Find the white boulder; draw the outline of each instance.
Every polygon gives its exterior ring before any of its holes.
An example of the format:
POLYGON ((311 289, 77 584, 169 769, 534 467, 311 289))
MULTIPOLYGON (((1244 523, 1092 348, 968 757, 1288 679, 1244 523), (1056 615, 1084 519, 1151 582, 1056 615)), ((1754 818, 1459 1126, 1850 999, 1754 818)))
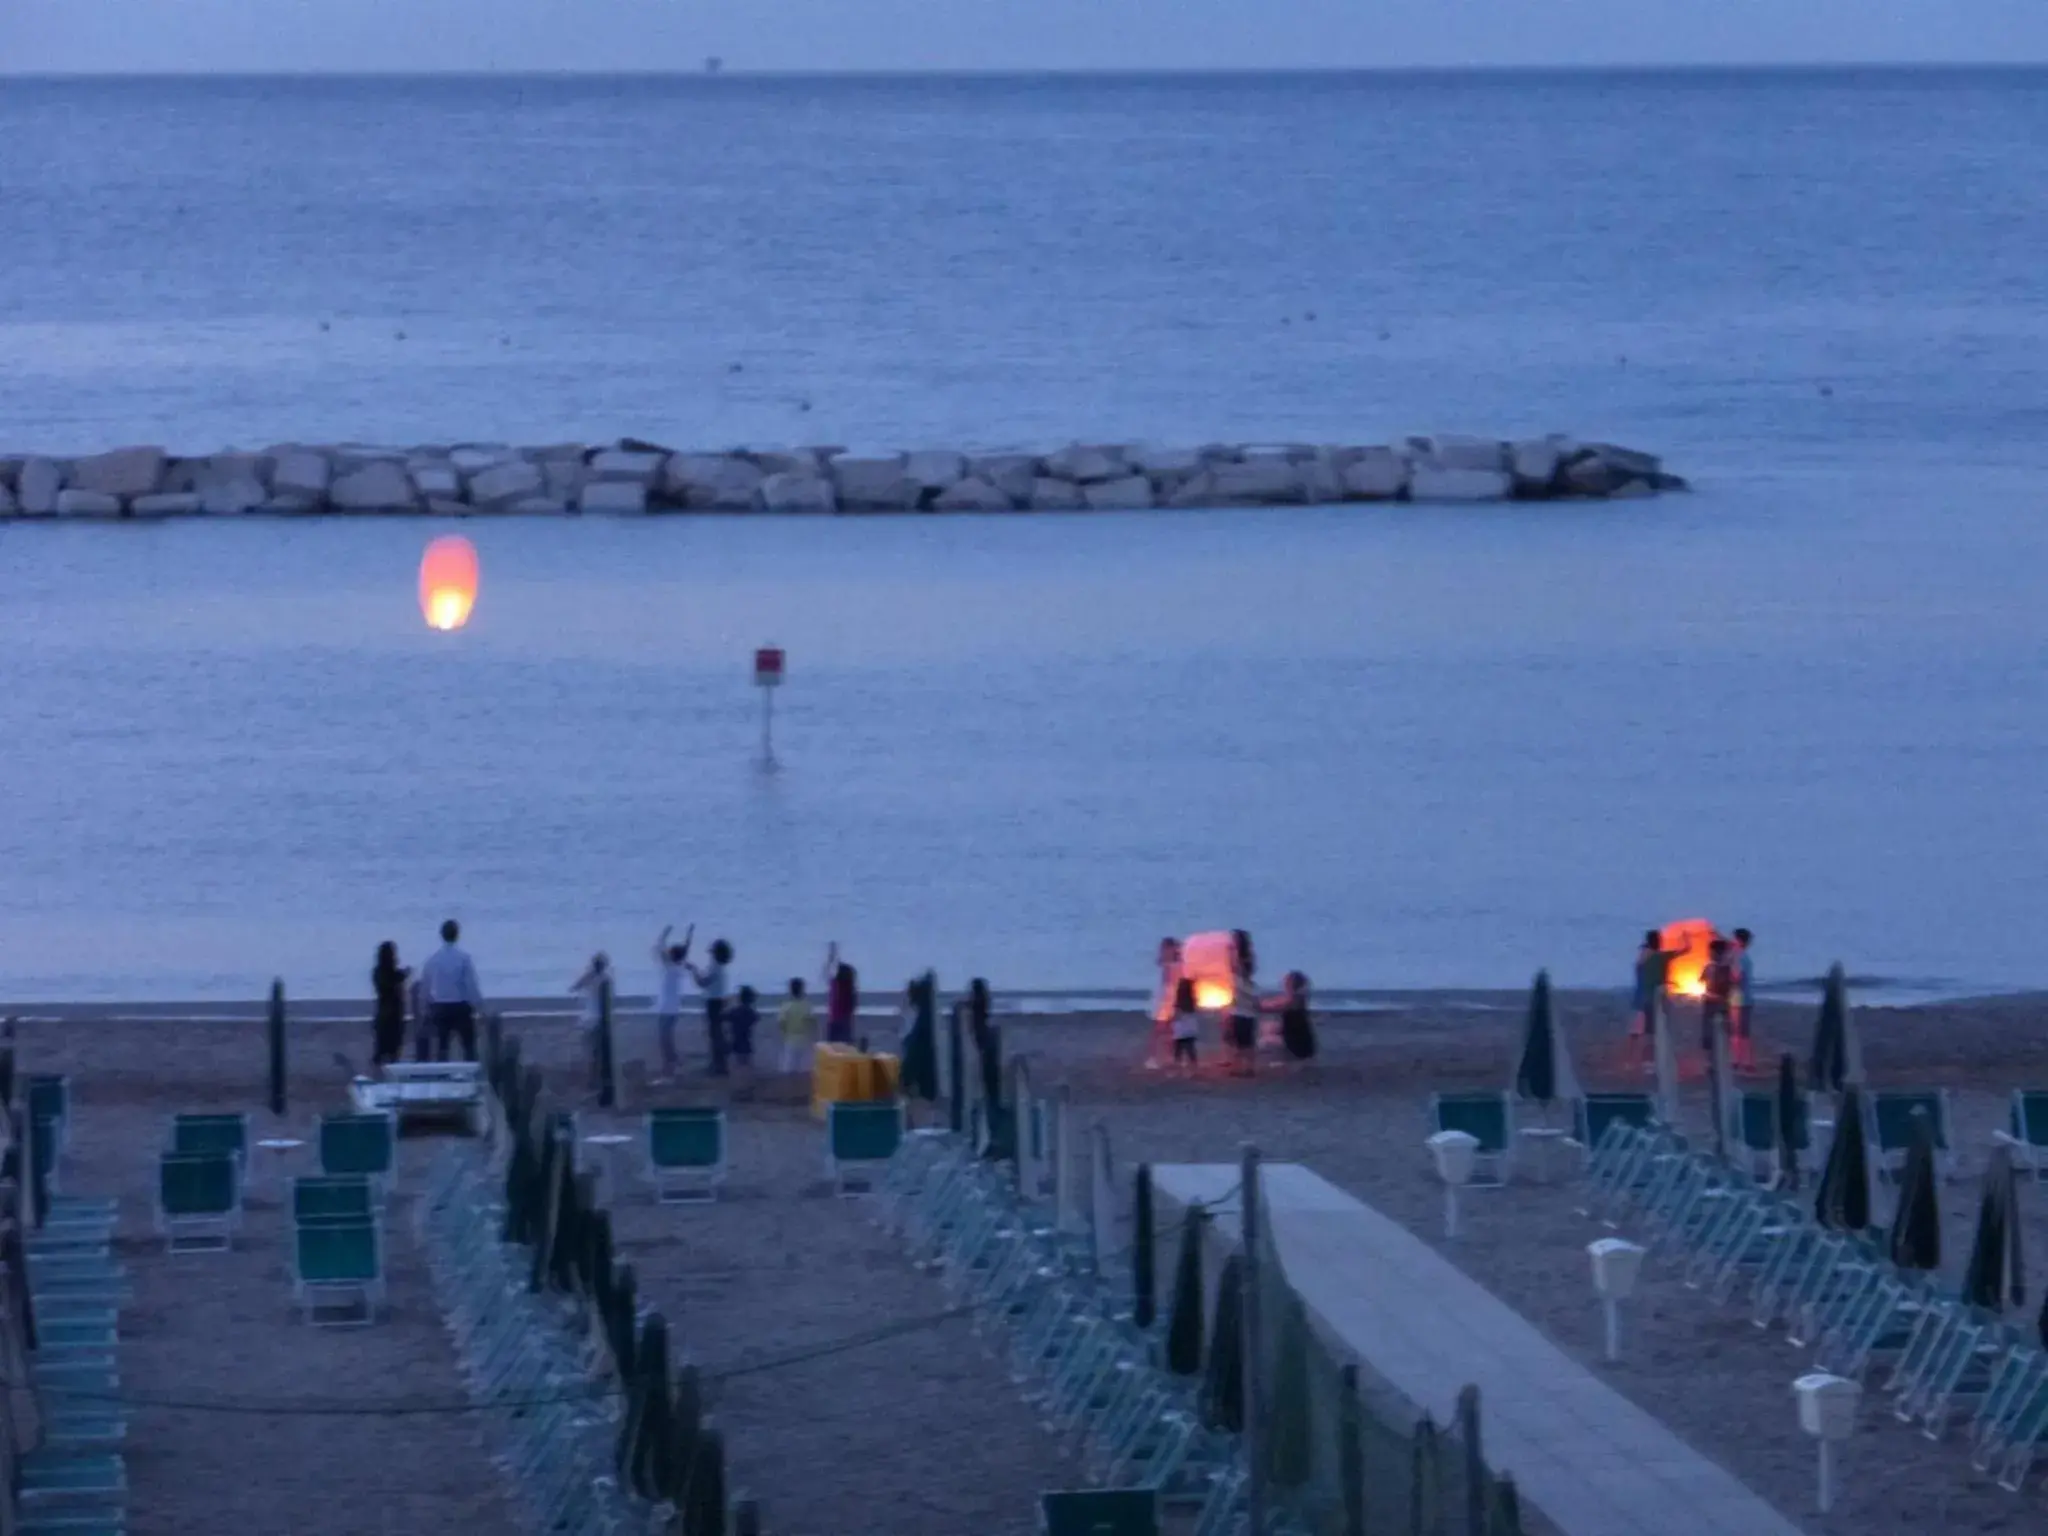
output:
POLYGON ((1502 472, 1507 469, 1507 445, 1498 440, 1459 435, 1440 435, 1424 438, 1413 438, 1409 440, 1418 458, 1442 469, 1502 472))
POLYGON ((1412 471, 1409 488, 1411 500, 1421 502, 1462 502, 1504 500, 1513 494, 1512 478, 1503 470, 1447 468, 1432 464, 1417 464, 1412 471))
POLYGON ((1071 481, 1051 476, 1040 476, 1034 480, 1030 501, 1031 509, 1041 511, 1063 511, 1084 509, 1086 503, 1080 487, 1071 481))
POLYGON ((1014 505, 1011 496, 984 478, 969 475, 943 490, 934 501, 934 508, 944 511, 1001 512, 1012 510, 1014 505))
POLYGON ((766 477, 758 464, 729 455, 676 454, 667 461, 662 482, 665 499, 677 505, 700 509, 741 510, 755 506, 759 489, 766 477))
POLYGON ((300 447, 279 450, 275 455, 271 483, 272 496, 281 501, 292 501, 316 504, 326 497, 332 478, 331 464, 325 453, 300 447))
POLYGON ((660 453, 614 449, 597 453, 589 459, 589 473, 594 480, 632 482, 645 487, 651 485, 662 473, 666 457, 660 453))
POLYGON ((122 502, 120 497, 104 492, 67 488, 58 493, 56 500, 56 512, 62 516, 101 517, 115 517, 121 514, 122 502))
POLYGON ((1518 489, 1538 493, 1546 491, 1556 482, 1562 459, 1559 443, 1552 439, 1522 440, 1511 447, 1509 458, 1509 468, 1518 489))
POLYGON ((839 505, 849 510, 902 511, 915 509, 922 489, 908 474, 902 456, 875 458, 840 457, 833 460, 831 466, 839 505))
POLYGON ((1212 472, 1205 471, 1176 484, 1165 498, 1165 505, 1174 508, 1195 508, 1217 506, 1221 501, 1215 489, 1212 472))
POLYGON ((333 480, 328 492, 328 502, 337 511, 412 511, 418 504, 412 483, 401 464, 391 460, 373 460, 333 480))
POLYGON ((633 514, 644 513, 647 507, 647 485, 640 481, 599 479, 586 484, 579 494, 577 505, 580 511, 588 513, 633 514))
POLYGON ((1320 451, 1313 457, 1300 462, 1304 500, 1311 505, 1327 505, 1340 502, 1346 498, 1340 466, 1334 456, 1328 451, 1320 451))
POLYGON ((64 471, 57 463, 46 458, 30 458, 24 462, 17 476, 17 497, 21 511, 26 515, 41 516, 53 515, 57 510, 57 501, 64 485, 64 471))
POLYGON ((588 469, 580 456, 572 457, 549 457, 540 462, 544 494, 563 506, 574 503, 589 478, 588 469))
POLYGON ((469 476, 468 498, 473 505, 489 508, 506 507, 515 502, 540 496, 544 489, 543 473, 539 467, 522 459, 499 460, 469 476))
POLYGON ((838 511, 839 501, 833 482, 820 474, 788 471, 767 476, 759 486, 759 503, 765 510, 775 513, 832 513, 838 511))
POLYGON ((904 475, 922 491, 938 490, 951 485, 966 473, 966 462, 963 455, 948 451, 925 451, 908 453, 904 461, 904 475))
POLYGON ((1121 447, 1074 444, 1046 457, 1044 468, 1048 477, 1087 483, 1122 478, 1130 472, 1129 463, 1121 447))
POLYGON ((985 481, 1000 491, 1015 505, 1029 502, 1040 462, 1037 456, 1028 454, 995 454, 976 457, 970 461, 968 471, 970 475, 985 481))
POLYGON ((260 481, 251 476, 210 479, 195 493, 199 502, 199 511, 209 515, 236 515, 261 508, 268 498, 268 493, 260 481))
POLYGON ((410 479, 415 490, 422 498, 449 500, 459 500, 462 493, 462 478, 455 466, 450 461, 418 461, 409 466, 410 479))
POLYGON ((162 447, 125 448, 76 460, 72 465, 67 484, 78 490, 125 498, 152 494, 159 488, 167 458, 162 447))
POLYGON ((1150 508, 1155 504, 1152 483, 1145 475, 1136 474, 1084 485, 1083 492, 1088 507, 1095 510, 1125 510, 1150 508))
POLYGON ((1219 501, 1236 504, 1298 503, 1306 498, 1306 478, 1302 464, 1278 455, 1246 458, 1243 462, 1223 462, 1212 465, 1208 473, 1214 495, 1219 501))
POLYGON ((195 492, 166 492, 134 498, 129 505, 131 515, 140 518, 187 516, 196 515, 203 510, 202 496, 195 492))
MULTIPOLYGON (((495 466, 521 457, 516 451, 506 445, 462 445, 451 449, 448 455, 450 461, 464 476, 474 476, 495 466)), ((574 450, 577 457, 581 458, 581 448, 574 450)))
POLYGON ((1389 448, 1376 447, 1364 449, 1344 466, 1341 477, 1346 496, 1353 499, 1368 500, 1386 500, 1398 498, 1407 487, 1409 474, 1408 462, 1389 448))
POLYGON ((818 450, 811 448, 752 450, 747 457, 765 476, 784 474, 815 476, 822 472, 823 460, 818 450))
POLYGON ((1128 460, 1137 471, 1154 479, 1178 483, 1199 474, 1206 466, 1202 450, 1189 448, 1167 448, 1145 445, 1132 450, 1128 460))

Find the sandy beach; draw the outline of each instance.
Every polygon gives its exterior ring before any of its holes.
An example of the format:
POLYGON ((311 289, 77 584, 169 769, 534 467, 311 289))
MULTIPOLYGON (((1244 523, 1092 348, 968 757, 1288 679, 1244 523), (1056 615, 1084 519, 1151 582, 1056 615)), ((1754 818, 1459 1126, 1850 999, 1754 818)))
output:
MULTIPOLYGON (((20 1026, 22 1070, 71 1073, 76 1109, 66 1189, 122 1198, 121 1249, 137 1280, 121 1353, 124 1392, 137 1403, 129 1447, 131 1528, 141 1536, 235 1527, 300 1536, 356 1536, 505 1523, 508 1507, 471 1422, 410 1231, 407 1194, 433 1144, 407 1140, 391 1219, 391 1316, 375 1329, 327 1333, 294 1318, 275 1165, 231 1254, 166 1256, 150 1231, 155 1155, 174 1110, 248 1109, 254 1135, 310 1136, 318 1112, 344 1107, 348 1059, 366 1056, 367 1025, 327 1020, 293 1025, 292 1112, 280 1123, 263 1108, 264 1041, 259 1023, 101 1022, 85 1017, 20 1026)), ((1583 1246, 1596 1234, 1572 1186, 1521 1185, 1469 1199, 1463 1236, 1442 1242, 1440 1193, 1420 1147, 1429 1090, 1506 1082, 1520 1032, 1519 998, 1481 994, 1323 1021, 1323 1057, 1311 1068, 1183 1078, 1143 1071, 1144 1023, 1130 1014, 1005 1017, 1007 1050, 1028 1056, 1041 1091, 1066 1082, 1085 1118, 1108 1126, 1118 1163, 1227 1160, 1248 1140, 1273 1160, 1300 1161, 1409 1226, 1581 1360, 1816 1536, 1911 1536, 1935 1530, 2038 1530, 2047 1507, 2038 1482, 2011 1496, 1972 1472, 1960 1443, 1931 1444, 1870 1401, 1833 1516, 1811 1513, 1812 1452, 1794 1424, 1789 1385, 1806 1358, 1651 1264, 1628 1318, 1630 1349, 1622 1365, 1603 1365, 1583 1246)), ((826 1190, 822 1133, 788 1079, 715 1084, 697 1077, 651 1089, 636 1064, 618 1114, 583 1113, 582 1133, 627 1126, 646 1102, 727 1102, 732 1118, 732 1184, 716 1207, 654 1207, 620 1158, 615 1223, 646 1300, 663 1308, 729 1436, 732 1487, 762 1499, 769 1529, 790 1536, 944 1536, 1031 1531, 1036 1493, 1072 1483, 1078 1473, 931 1278, 911 1267, 863 1206, 826 1190)), ((1962 1175, 1944 1188, 1948 1272, 1959 1271, 1975 1209, 1977 1173, 2012 1086, 2048 1083, 2042 998, 1858 1011, 1874 1083, 1949 1087, 1957 1110, 1962 1175)), ((1587 1087, 1638 1086, 1623 1062, 1620 1002, 1608 996, 1563 994, 1559 1006, 1587 1087)), ((563 1102, 579 1102, 583 1081, 567 1026, 534 1021, 517 1032, 563 1102)), ((1812 1008, 1763 1008, 1760 1040, 1805 1055, 1812 1008)), ((2048 1265, 2048 1197, 2025 1186, 2029 1252, 2048 1265)), ((1698 1075, 1687 1083, 1690 1112, 1705 1114, 1698 1075)))

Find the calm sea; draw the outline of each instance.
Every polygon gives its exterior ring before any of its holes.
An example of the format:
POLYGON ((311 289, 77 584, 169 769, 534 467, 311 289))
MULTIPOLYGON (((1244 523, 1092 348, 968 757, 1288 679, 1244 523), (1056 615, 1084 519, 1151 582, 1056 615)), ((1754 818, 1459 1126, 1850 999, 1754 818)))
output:
POLYGON ((1341 986, 1513 985, 1546 963, 1566 982, 1619 983, 1645 923, 1694 913, 1757 929, 1764 975, 1810 974, 1830 959, 1928 988, 2043 982, 2048 524, 2048 73, 824 80, 0 82, 0 450, 159 441, 187 450, 295 439, 1050 445, 1077 438, 1377 440, 1411 431, 1579 431, 1664 450, 1698 495, 1616 508, 1352 509, 1078 518, 470 524, 485 571, 476 621, 452 638, 423 631, 412 592, 424 521, 0 530, 0 995, 249 995, 279 972, 301 993, 357 992, 377 938, 420 952, 446 909, 467 918, 489 987, 553 991, 601 944, 635 983, 662 920, 730 935, 746 980, 775 985, 836 937, 879 985, 923 965, 1030 986, 1137 984, 1161 932, 1246 925, 1269 961, 1341 986), (772 639, 791 655, 768 773, 746 656, 772 639))

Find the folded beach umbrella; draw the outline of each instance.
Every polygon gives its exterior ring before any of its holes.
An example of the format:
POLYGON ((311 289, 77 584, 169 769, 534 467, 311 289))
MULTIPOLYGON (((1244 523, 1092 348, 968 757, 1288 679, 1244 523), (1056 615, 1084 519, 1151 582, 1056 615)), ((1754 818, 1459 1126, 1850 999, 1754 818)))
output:
POLYGON ((1941 1223, 1938 1205, 1936 1159, 1932 1127, 1924 1113, 1914 1113, 1911 1138, 1899 1187, 1898 1202, 1889 1236, 1889 1252, 1893 1263, 1903 1270, 1935 1271, 1941 1265, 1941 1223))
POLYGON ((1962 1299, 1969 1305, 2000 1314, 2025 1303, 2025 1281, 2017 1191, 2017 1176, 2009 1148, 1998 1144, 1989 1154, 1983 1179, 1978 1218, 1962 1286, 1962 1299))
POLYGON ((267 1017, 267 1033, 269 1068, 268 1100, 271 1112, 278 1116, 287 1112, 287 1059, 285 993, 283 980, 274 980, 270 993, 267 1017))
POLYGON ((1152 1173, 1150 1164, 1140 1164, 1136 1170, 1133 1211, 1132 1267, 1134 1298, 1133 1322, 1141 1329, 1149 1329, 1156 1320, 1156 1238, 1152 1173))
POLYGON ((1245 1426, 1244 1382, 1243 1261, 1241 1255, 1233 1254, 1226 1259, 1221 1272, 1207 1364, 1201 1388, 1202 1418, 1207 1427, 1226 1433, 1242 1433, 1245 1426))
POLYGON ((1309 1328, 1301 1302, 1290 1294, 1282 1301, 1272 1378, 1260 1447, 1265 1454, 1269 1481, 1277 1487, 1298 1488, 1308 1484, 1313 1470, 1313 1426, 1309 1373, 1309 1328))
POLYGON ((695 1455, 687 1472, 680 1509, 682 1536, 726 1536, 727 1524, 726 1459, 722 1431, 708 1426, 697 1438, 695 1455))
POLYGON ((629 1262, 620 1262, 615 1267, 610 1306, 605 1317, 606 1332, 616 1374, 629 1393, 634 1374, 637 1344, 637 1280, 634 1266, 629 1262))
POLYGON ((1183 1219, 1167 1330, 1166 1357, 1169 1372, 1192 1377, 1201 1371, 1204 1337, 1202 1255, 1204 1213, 1200 1207, 1190 1207, 1183 1219))
POLYGON ((1862 1082, 1861 1057, 1850 1012, 1845 974, 1842 966, 1838 962, 1830 968, 1826 979, 1822 1004, 1817 1020, 1809 1070, 1809 1087, 1818 1092, 1837 1093, 1847 1084, 1862 1082))
POLYGON ((1799 1184, 1799 1141, 1803 1104, 1798 1087, 1796 1062, 1791 1052, 1781 1053, 1774 1109, 1776 1152, 1780 1178, 1780 1188, 1796 1191, 1799 1184))
POLYGON ((963 1022, 964 1002, 956 1001, 949 1011, 947 1037, 948 1065, 949 1128, 956 1134, 964 1133, 967 1125, 967 1087, 965 1079, 965 1027, 963 1022))
POLYGON ((901 1044, 900 1080, 904 1096, 934 1102, 940 1097, 936 1032, 936 975, 928 971, 910 983, 911 1020, 901 1044))
MULTIPOLYGON (((687 1476, 696 1459, 699 1439, 705 1431, 701 1375, 697 1366, 686 1364, 676 1370, 672 1397, 673 1469, 687 1476)), ((671 1501, 681 1505, 680 1492, 671 1494, 671 1501)))
POLYGON ((1654 999, 1650 1010, 1657 1118, 1668 1126, 1677 1127, 1680 1110, 1680 1081, 1675 1040, 1675 1023, 1664 999, 1660 996, 1654 999))
POLYGON ((1515 1079, 1515 1093, 1521 1098, 1541 1105, 1547 1114, 1553 1103, 1575 1100, 1580 1096, 1575 1071, 1555 1013, 1548 970, 1539 972, 1533 984, 1519 1064, 1515 1079))
POLYGON ((1852 1084, 1842 1090, 1838 1102, 1834 1135, 1819 1182, 1815 1204, 1816 1219, 1822 1226, 1841 1231, 1860 1231, 1869 1228, 1871 1200, 1868 1157, 1860 1090, 1852 1084))
POLYGON ((1710 1029, 1710 1102, 1716 1151, 1725 1160, 1740 1143, 1740 1125, 1741 1101, 1733 1073, 1727 1023, 1715 1022, 1710 1029))
POLYGON ((622 1430, 624 1458, 619 1470, 632 1489, 643 1498, 662 1499, 672 1483, 668 1461, 672 1437, 668 1327, 659 1312, 650 1314, 641 1328, 636 1350, 635 1367, 629 1386, 628 1410, 622 1430))

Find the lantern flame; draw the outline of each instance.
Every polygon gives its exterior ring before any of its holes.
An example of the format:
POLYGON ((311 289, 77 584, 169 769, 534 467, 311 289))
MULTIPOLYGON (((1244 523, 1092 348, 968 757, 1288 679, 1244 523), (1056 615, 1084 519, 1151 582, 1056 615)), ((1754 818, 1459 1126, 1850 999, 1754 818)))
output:
POLYGON ((1234 996, 1234 989, 1229 982, 1199 977, 1195 982, 1195 998, 1197 1008, 1204 1011, 1220 1011, 1231 1006, 1234 996))
POLYGON ((419 570, 419 595, 422 612, 430 628, 445 632, 462 628, 471 616, 478 590, 479 572, 477 553, 468 539, 458 536, 445 536, 434 540, 425 551, 419 570))
POLYGON ((1710 947, 1717 935, 1711 923, 1701 919, 1686 919, 1666 925, 1660 935, 1662 948, 1672 955, 1667 971, 1667 990, 1674 995, 1697 998, 1705 995, 1704 972, 1710 960, 1710 947))

